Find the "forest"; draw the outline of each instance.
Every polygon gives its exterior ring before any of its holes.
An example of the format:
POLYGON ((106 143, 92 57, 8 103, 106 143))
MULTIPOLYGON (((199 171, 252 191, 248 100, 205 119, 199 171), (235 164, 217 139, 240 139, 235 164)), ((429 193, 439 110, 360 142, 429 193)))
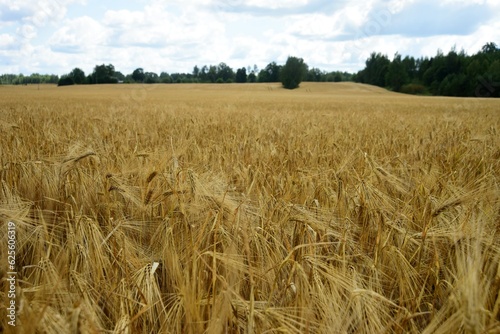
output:
POLYGON ((463 97, 500 97, 500 50, 495 43, 486 43, 476 55, 468 56, 463 50, 459 52, 452 48, 446 55, 439 50, 435 56, 430 58, 422 57, 417 59, 409 56, 403 57, 397 53, 391 61, 387 56, 380 53, 373 53, 366 61, 366 66, 354 76, 354 81, 388 88, 394 91, 413 94, 422 94, 463 97))

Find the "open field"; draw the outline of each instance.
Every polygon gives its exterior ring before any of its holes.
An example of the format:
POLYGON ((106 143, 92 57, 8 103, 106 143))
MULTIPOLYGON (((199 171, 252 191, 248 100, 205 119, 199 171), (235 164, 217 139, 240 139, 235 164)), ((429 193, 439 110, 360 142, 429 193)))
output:
POLYGON ((285 91, 275 84, 187 85, 124 85, 71 87, 33 86, 21 87, 0 86, 0 275, 0 331, 7 333, 474 333, 500 333, 500 100, 405 96, 367 85, 348 83, 303 83, 299 90, 285 91), (7 326, 7 224, 16 222, 17 328, 7 326))

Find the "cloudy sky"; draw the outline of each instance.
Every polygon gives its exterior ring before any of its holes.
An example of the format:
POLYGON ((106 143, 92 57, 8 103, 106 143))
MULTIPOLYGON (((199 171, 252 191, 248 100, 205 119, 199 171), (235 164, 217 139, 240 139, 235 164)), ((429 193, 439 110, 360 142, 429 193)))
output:
POLYGON ((476 53, 486 42, 500 43, 500 0, 494 0, 216 0, 7 0, 0 0, 0 73, 36 73, 64 74, 79 66, 88 74, 96 64, 110 64, 126 75, 138 67, 155 72, 191 72, 193 67, 224 62, 234 68, 257 65, 260 70, 273 60, 282 65, 289 55, 302 57, 309 66, 331 71, 338 70, 353 72, 362 69, 366 59, 372 51, 382 52, 392 57, 398 50, 402 55, 433 56, 439 48, 446 53, 455 45, 458 51, 463 48, 468 54, 476 53))

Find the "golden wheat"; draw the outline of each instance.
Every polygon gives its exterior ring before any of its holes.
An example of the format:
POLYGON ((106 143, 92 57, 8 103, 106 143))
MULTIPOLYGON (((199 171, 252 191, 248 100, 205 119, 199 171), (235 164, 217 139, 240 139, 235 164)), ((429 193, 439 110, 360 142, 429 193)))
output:
MULTIPOLYGON (((500 103, 494 100, 417 97, 394 94, 375 87, 349 83, 327 84, 304 83, 300 89, 288 92, 273 84, 217 85, 123 85, 72 87, 0 87, 0 219, 3 232, 10 220, 17 224, 17 328, 7 325, 7 280, 1 280, 0 330, 6 333, 331 333, 498 333, 500 324, 500 203, 499 188, 500 166, 500 103)), ((7 275, 7 236, 1 232, 0 276, 7 275)))

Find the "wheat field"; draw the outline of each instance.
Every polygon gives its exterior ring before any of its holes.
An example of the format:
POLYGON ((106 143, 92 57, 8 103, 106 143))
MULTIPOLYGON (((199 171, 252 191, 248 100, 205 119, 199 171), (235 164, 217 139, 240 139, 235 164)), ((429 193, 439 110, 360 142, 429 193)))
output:
POLYGON ((16 333, 500 333, 500 100, 405 96, 367 85, 348 83, 303 83, 299 90, 287 91, 276 84, 186 85, 18 86, 0 86, 0 236, 1 309, 0 332, 16 333), (16 223, 17 327, 7 325, 7 222, 16 223))

